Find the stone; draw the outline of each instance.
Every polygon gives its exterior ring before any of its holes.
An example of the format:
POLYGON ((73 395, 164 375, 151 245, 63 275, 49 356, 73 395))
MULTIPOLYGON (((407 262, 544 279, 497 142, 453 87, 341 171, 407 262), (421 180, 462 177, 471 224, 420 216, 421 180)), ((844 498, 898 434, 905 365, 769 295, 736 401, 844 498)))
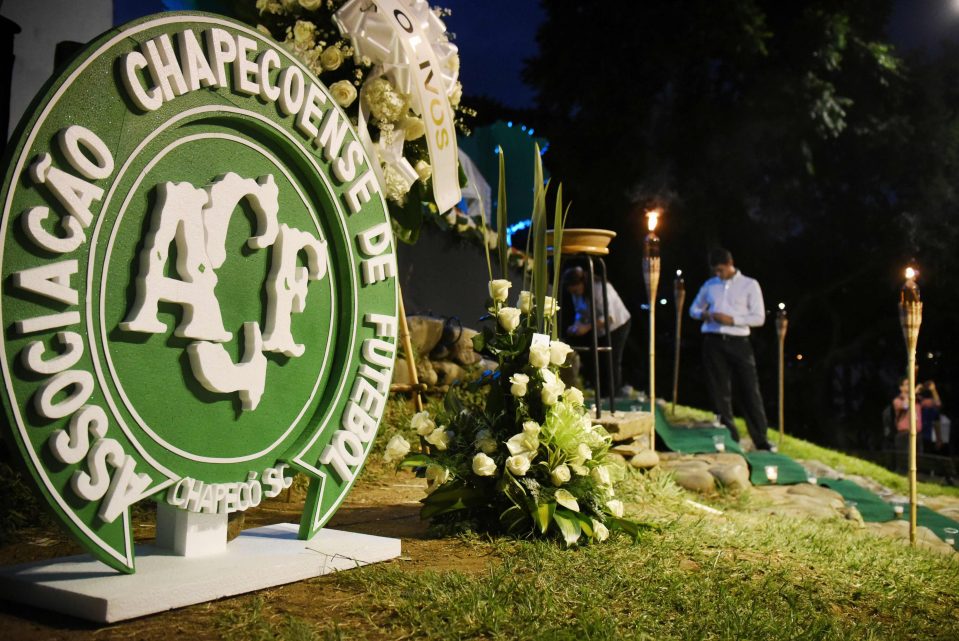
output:
POLYGON ((687 457, 685 458, 668 460, 663 462, 664 467, 668 470, 691 468, 708 471, 709 466, 709 462, 703 458, 693 457, 687 457))
MULTIPOLYGON (((416 365, 419 382, 431 386, 435 386, 438 381, 438 375, 430 361, 426 360, 418 360, 416 365)), ((409 374, 409 368, 406 358, 397 358, 395 363, 392 382, 399 385, 408 385, 412 384, 409 374)))
POLYGON ((724 489, 734 491, 742 490, 751 486, 748 467, 738 464, 717 464, 710 467, 709 472, 724 489))
POLYGON ((593 418, 594 423, 602 426, 611 436, 614 442, 627 441, 636 437, 641 434, 646 434, 652 429, 652 415, 647 412, 604 412, 600 418, 593 418))
POLYGON ((483 358, 473 348, 472 338, 480 332, 469 328, 463 328, 459 338, 450 348, 450 355, 451 359, 463 366, 469 366, 478 363, 483 358))
POLYGON ((671 471, 677 484, 688 490, 700 493, 709 493, 715 490, 715 479, 706 468, 697 468, 690 466, 682 466, 672 469, 671 471))
POLYGON ((634 467, 640 469, 649 469, 657 466, 660 461, 658 454, 653 450, 648 449, 637 453, 630 460, 630 464, 634 467))
POLYGON ((462 381, 467 378, 467 373, 465 369, 456 363, 448 361, 431 361, 432 367, 437 374, 438 384, 443 385, 449 385, 458 380, 462 381))
POLYGON ((633 456, 641 452, 649 449, 647 445, 641 444, 635 439, 632 441, 619 442, 612 445, 609 452, 614 452, 628 457, 633 456))
POLYGON ((395 362, 392 378, 392 383, 399 385, 410 385, 411 381, 408 369, 408 363, 406 359, 401 357, 398 357, 395 362))
POLYGON ((837 509, 843 508, 844 502, 842 495, 835 491, 825 487, 806 483, 786 486, 786 494, 800 496, 806 496, 827 504, 837 509))
MULTIPOLYGON (((895 538, 905 545, 909 545, 909 521, 900 519, 881 523, 866 523, 866 529, 880 535, 895 538)), ((942 541, 931 529, 918 525, 916 533, 916 542, 917 546, 945 555, 951 555, 956 554, 956 549, 942 541)))
POLYGON ((424 359, 436 346, 439 342, 443 334, 444 323, 443 319, 429 316, 418 315, 416 316, 407 316, 407 322, 409 327, 410 339, 415 352, 424 359))
POLYGON ((834 479, 838 479, 842 477, 840 473, 831 467, 817 460, 799 460, 798 462, 805 468, 810 475, 819 478, 834 479))

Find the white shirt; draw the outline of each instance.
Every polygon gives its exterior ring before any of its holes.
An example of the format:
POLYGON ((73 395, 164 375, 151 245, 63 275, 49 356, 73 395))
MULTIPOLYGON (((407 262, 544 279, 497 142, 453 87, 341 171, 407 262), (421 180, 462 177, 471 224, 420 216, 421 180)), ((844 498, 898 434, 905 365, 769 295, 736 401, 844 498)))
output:
POLYGON ((706 282, 699 291, 690 308, 690 317, 700 320, 705 312, 728 314, 733 318, 733 325, 725 325, 712 321, 704 322, 701 329, 702 333, 716 333, 737 336, 749 336, 751 327, 761 327, 765 320, 765 309, 760 284, 754 279, 747 277, 737 270, 733 276, 726 281, 714 276, 706 282))
MULTIPOLYGON (((607 282, 607 298, 609 306, 608 312, 611 331, 614 331, 623 326, 632 317, 612 284, 607 282)), ((601 326, 597 335, 602 337, 606 333, 602 326, 605 321, 603 314, 602 280, 596 280, 592 288, 594 303, 597 315, 597 323, 601 326)), ((576 321, 582 324, 591 324, 592 320, 589 309, 584 297, 572 296, 576 317, 576 321)))

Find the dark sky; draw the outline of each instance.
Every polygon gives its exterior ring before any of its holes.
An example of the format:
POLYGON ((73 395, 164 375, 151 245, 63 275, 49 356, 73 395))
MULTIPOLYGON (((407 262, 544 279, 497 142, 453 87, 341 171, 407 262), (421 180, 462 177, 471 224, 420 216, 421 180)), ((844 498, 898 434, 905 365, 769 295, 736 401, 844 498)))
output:
POLYGON ((532 90, 521 81, 522 60, 535 54, 537 49, 535 34, 544 16, 537 0, 432 0, 432 4, 450 9, 453 13, 445 19, 448 30, 456 34, 456 43, 459 47, 461 59, 461 79, 466 94, 490 96, 511 107, 521 108, 532 107, 534 98, 532 90))
POLYGON ((920 48, 934 51, 943 40, 959 40, 959 0, 897 0, 889 26, 889 37, 899 49, 907 50, 920 48))

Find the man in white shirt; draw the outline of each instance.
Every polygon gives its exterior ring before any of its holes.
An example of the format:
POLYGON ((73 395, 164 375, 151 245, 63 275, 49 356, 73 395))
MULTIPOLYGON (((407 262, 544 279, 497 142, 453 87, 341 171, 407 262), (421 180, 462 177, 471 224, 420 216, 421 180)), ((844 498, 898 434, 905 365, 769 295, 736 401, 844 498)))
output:
POLYGON ((731 253, 724 249, 716 249, 709 254, 709 263, 715 277, 708 280, 699 291, 690 308, 691 318, 703 321, 702 332, 704 336, 703 353, 706 374, 714 409, 735 440, 739 441, 739 433, 733 422, 732 391, 735 378, 737 398, 741 403, 748 430, 756 449, 767 450, 772 449, 766 437, 767 421, 759 388, 754 354, 749 340, 750 328, 763 326, 765 319, 765 309, 761 289, 757 281, 744 275, 735 268, 731 253))

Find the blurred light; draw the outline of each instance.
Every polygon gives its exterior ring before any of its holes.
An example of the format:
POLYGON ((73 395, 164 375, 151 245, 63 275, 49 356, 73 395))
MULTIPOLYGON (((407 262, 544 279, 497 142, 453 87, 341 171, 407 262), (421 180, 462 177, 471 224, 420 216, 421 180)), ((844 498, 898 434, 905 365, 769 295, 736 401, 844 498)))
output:
POLYGON ((661 210, 657 208, 646 212, 647 222, 647 227, 650 232, 654 232, 657 226, 659 217, 661 214, 661 210))
POLYGON ((659 301, 661 305, 666 305, 667 303, 667 299, 663 298, 659 301))
POLYGON ((527 129, 526 125, 521 125, 521 130, 525 132, 527 129))
POLYGON ((534 131, 535 130, 531 128, 528 130, 528 134, 531 136, 533 135, 534 131))
POLYGON ((680 269, 676 270, 676 275, 677 277, 681 277, 682 275, 682 271, 683 270, 680 269))
POLYGON ((785 310, 786 306, 784 302, 780 302, 777 307, 781 310, 785 310))
POLYGON ((649 310, 650 308, 650 306, 648 304, 644 303, 640 306, 642 310, 649 310))
POLYGON ((513 122, 512 121, 508 121, 506 126, 511 128, 513 126, 513 122))
POLYGON ((796 356, 796 360, 801 361, 803 360, 803 355, 801 354, 797 354, 796 356))
POLYGON ((531 219, 526 219, 506 227, 506 242, 508 246, 512 245, 511 238, 512 240, 512 235, 521 230, 526 229, 531 227, 531 219))
POLYGON ((932 359, 934 358, 934 354, 932 352, 928 352, 930 353, 927 353, 927 359, 932 359))
POLYGON ((918 271, 910 266, 905 269, 905 278, 908 280, 913 280, 918 277, 918 271))

